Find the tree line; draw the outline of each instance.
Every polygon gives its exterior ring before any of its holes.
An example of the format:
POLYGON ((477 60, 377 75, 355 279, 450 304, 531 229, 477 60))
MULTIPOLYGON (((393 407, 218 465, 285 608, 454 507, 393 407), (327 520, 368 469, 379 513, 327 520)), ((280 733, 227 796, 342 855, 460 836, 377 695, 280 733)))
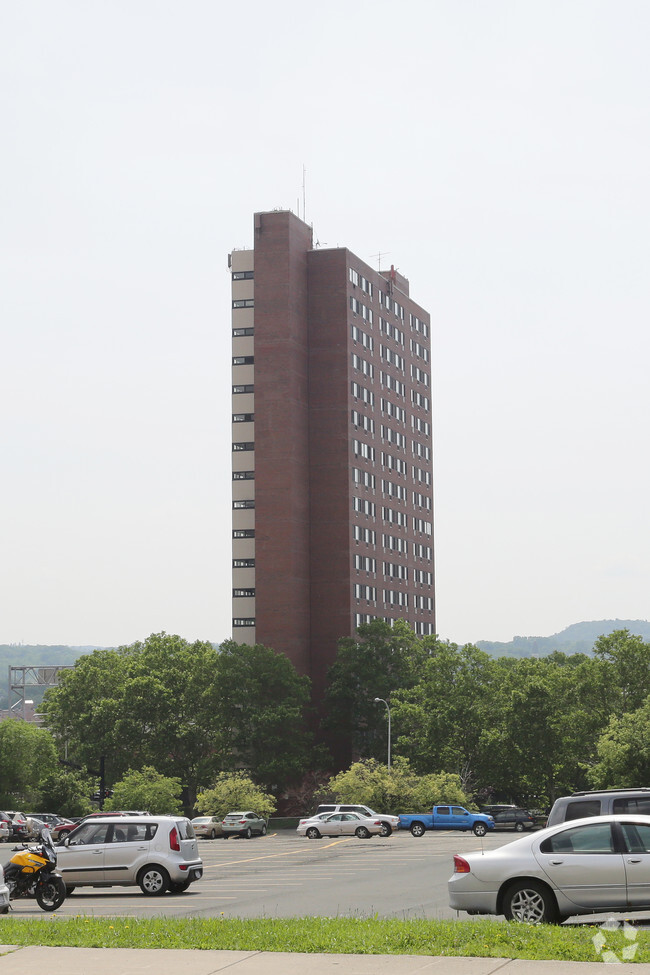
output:
POLYGON ((172 781, 185 812, 208 811, 210 796, 229 796, 233 780, 251 782, 270 803, 296 815, 310 810, 315 796, 341 798, 362 789, 364 774, 387 763, 387 713, 380 697, 390 706, 393 767, 384 787, 394 804, 408 781, 409 795, 449 801, 507 801, 543 807, 574 789, 645 784, 650 768, 650 644, 624 629, 597 639, 592 654, 554 653, 541 659, 494 658, 474 646, 416 636, 406 623, 377 621, 361 626, 355 637, 341 639, 324 700, 315 706, 310 697, 310 683, 285 656, 261 645, 193 643, 162 633, 125 647, 86 654, 47 692, 42 709, 45 725, 42 729, 13 720, 0 723, 0 805, 28 805, 74 814, 97 788, 96 769, 102 756, 108 786, 128 781, 142 789, 147 775, 172 781), (356 778, 333 777, 354 763, 356 778))

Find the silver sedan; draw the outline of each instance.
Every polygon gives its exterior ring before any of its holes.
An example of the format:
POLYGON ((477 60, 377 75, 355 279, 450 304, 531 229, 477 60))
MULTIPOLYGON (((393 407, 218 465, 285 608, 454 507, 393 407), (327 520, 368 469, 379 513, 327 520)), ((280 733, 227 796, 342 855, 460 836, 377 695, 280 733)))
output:
POLYGON ((376 818, 366 817, 354 812, 332 814, 328 813, 319 814, 308 819, 301 820, 297 828, 298 834, 306 836, 311 839, 316 839, 326 836, 355 835, 360 838, 368 838, 373 835, 381 835, 383 828, 382 820, 376 818))
POLYGON ((454 856, 454 873, 448 884, 450 908, 474 914, 505 915, 507 919, 531 923, 559 922, 570 916, 591 913, 647 910, 650 906, 650 816, 620 815, 587 818, 544 829, 489 852, 454 856))

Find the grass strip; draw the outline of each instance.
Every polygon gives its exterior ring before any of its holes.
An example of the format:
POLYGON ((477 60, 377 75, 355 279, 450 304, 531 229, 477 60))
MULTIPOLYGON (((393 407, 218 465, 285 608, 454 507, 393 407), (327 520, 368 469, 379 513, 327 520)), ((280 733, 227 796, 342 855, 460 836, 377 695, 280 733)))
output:
POLYGON ((55 914, 41 918, 0 918, 0 943, 43 946, 202 949, 284 952, 371 954, 404 954, 444 956, 499 957, 533 960, 596 961, 602 959, 592 940, 594 936, 606 937, 605 951, 614 952, 621 960, 650 963, 650 938, 647 932, 634 928, 606 930, 599 925, 582 925, 574 927, 540 926, 484 920, 465 921, 405 920, 387 920, 375 918, 326 918, 314 917, 283 919, 183 918, 126 918, 104 919, 84 916, 60 917, 55 914), (635 949, 633 957, 629 954, 632 944, 635 949))

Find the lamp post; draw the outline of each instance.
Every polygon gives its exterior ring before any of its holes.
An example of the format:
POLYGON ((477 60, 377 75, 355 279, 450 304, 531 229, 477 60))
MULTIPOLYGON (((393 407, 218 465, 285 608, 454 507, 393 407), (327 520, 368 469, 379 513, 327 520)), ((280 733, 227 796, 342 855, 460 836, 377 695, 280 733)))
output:
POLYGON ((388 737, 387 760, 387 767, 389 771, 391 767, 391 717, 390 708, 386 700, 376 697, 373 703, 383 703, 386 708, 388 716, 388 737))

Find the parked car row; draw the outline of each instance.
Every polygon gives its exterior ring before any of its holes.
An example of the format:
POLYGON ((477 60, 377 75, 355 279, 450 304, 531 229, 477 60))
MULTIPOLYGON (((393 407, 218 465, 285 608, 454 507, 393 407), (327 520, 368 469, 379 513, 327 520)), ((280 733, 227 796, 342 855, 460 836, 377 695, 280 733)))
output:
MULTIPOLYGON (((507 919, 529 923, 560 922, 571 916, 603 912, 650 910, 650 815, 637 810, 650 810, 650 788, 577 793, 557 800, 548 818, 549 826, 495 849, 453 856, 454 872, 448 883, 449 907, 475 915, 505 915, 507 919)), ((78 887, 138 886, 145 895, 180 894, 203 875, 203 864, 198 854, 197 835, 214 838, 218 835, 250 837, 255 833, 266 835, 267 821, 252 811, 232 812, 222 819, 212 816, 196 817, 195 824, 183 816, 155 816, 135 811, 92 814, 76 825, 47 812, 37 815, 0 811, 0 827, 7 836, 37 838, 42 830, 73 827, 57 844, 58 867, 69 895, 78 887)), ((385 828, 392 818, 363 806, 347 807, 338 804, 335 812, 328 808, 300 821, 297 832, 309 838, 355 836, 362 839, 390 835, 385 828)), ((525 811, 513 806, 492 806, 485 817, 503 816, 502 823, 520 832, 532 829, 525 811)), ((7 892, 0 866, 0 887, 7 892)), ((443 815, 436 806, 432 815, 443 815)))
POLYGON ((255 812, 250 811, 236 811, 228 814, 222 819, 216 816, 207 816, 195 817, 191 822, 197 837, 214 839, 218 836, 228 839, 231 835, 250 839, 254 835, 264 836, 267 832, 267 821, 255 812))

